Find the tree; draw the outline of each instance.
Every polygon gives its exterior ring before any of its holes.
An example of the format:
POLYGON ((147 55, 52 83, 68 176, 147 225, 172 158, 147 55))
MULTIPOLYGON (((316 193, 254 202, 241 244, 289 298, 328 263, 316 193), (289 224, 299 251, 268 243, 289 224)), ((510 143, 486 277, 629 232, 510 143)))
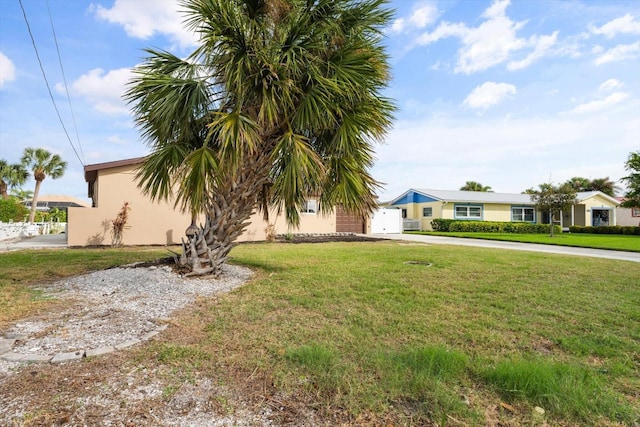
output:
POLYGON ((37 201, 41 185, 45 178, 49 175, 53 180, 63 176, 67 163, 62 160, 60 156, 56 154, 52 154, 46 150, 41 148, 33 148, 27 147, 24 151, 22 159, 23 166, 31 169, 36 182, 33 196, 29 218, 29 222, 33 223, 35 216, 37 201))
POLYGON ((554 214, 557 212, 561 212, 566 208, 576 203, 576 191, 567 183, 558 186, 548 183, 548 184, 539 184, 539 190, 530 193, 531 200, 535 205, 536 209, 542 212, 549 212, 550 224, 550 236, 554 237, 554 214))
POLYGON ((625 199, 621 206, 629 208, 638 207, 640 208, 640 151, 631 152, 625 164, 625 168, 629 173, 629 175, 621 179, 627 185, 628 189, 625 195, 625 199))
POLYGON ((0 159, 0 193, 3 199, 7 200, 9 198, 8 191, 9 189, 23 184, 28 179, 29 174, 22 164, 9 164, 5 159, 0 159))
POLYGON ((24 190, 21 188, 13 188, 11 192, 11 195, 17 198, 21 201, 25 201, 33 199, 33 191, 31 190, 24 190))
POLYGON ((294 227, 299 224, 299 212, 310 195, 318 198, 320 212, 327 213, 339 204, 349 212, 363 215, 372 212, 377 205, 375 194, 380 185, 370 174, 375 142, 381 141, 391 124, 394 105, 380 94, 390 78, 389 63, 382 44, 382 31, 390 22, 391 12, 383 8, 384 0, 187 0, 182 3, 186 10, 186 25, 200 35, 201 45, 188 57, 181 59, 165 51, 147 50, 148 56, 136 70, 126 97, 132 105, 136 122, 152 151, 138 171, 137 177, 140 188, 154 200, 173 200, 176 207, 191 214, 192 219, 178 264, 194 274, 217 274, 255 209, 260 209, 267 219, 269 207, 284 212, 287 222, 294 227), (196 226, 196 216, 205 216, 204 224, 196 226))
POLYGON ((612 197, 615 197, 615 193, 621 189, 615 182, 610 180, 609 177, 602 178, 598 178, 591 180, 581 177, 573 177, 565 183, 569 185, 577 192, 592 191, 599 191, 612 197))
POLYGON ((466 183, 462 188, 461 186, 460 191, 471 191, 488 192, 492 192, 492 188, 489 186, 483 186, 481 183, 473 181, 466 181, 466 183))

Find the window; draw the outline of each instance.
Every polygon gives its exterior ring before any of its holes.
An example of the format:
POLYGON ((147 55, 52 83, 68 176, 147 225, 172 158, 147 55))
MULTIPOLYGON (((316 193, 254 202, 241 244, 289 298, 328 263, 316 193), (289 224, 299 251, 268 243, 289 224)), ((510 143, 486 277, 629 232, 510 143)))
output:
POLYGON ((630 209, 632 210, 631 211, 632 217, 640 217, 640 208, 638 207, 634 207, 630 209))
POLYGON ((402 209, 402 218, 405 219, 407 218, 407 209, 403 208, 402 209))
POLYGON ((432 217, 432 207, 424 207, 423 210, 423 217, 432 217))
POLYGON ((317 200, 315 199, 309 199, 304 202, 303 207, 301 212, 303 213, 312 214, 316 214, 318 209, 317 208, 317 200))
POLYGON ((455 208, 455 219, 482 219, 482 206, 466 205, 456 205, 455 208))
POLYGON ((512 221, 517 222, 535 222, 535 209, 532 207, 512 207, 511 211, 512 213, 512 221))

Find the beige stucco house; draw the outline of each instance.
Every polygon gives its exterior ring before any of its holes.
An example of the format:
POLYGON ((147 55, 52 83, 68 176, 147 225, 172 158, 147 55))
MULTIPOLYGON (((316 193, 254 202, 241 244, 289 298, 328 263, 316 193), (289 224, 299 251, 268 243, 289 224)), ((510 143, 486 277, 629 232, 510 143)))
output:
MULTIPOLYGON (((190 223, 190 216, 173 208, 173 204, 165 202, 154 203, 138 189, 135 177, 137 168, 145 158, 134 158, 124 160, 88 165, 84 167, 85 179, 88 184, 88 195, 92 200, 92 208, 79 208, 69 207, 68 212, 68 246, 109 245, 112 243, 110 229, 111 223, 126 202, 130 205, 129 218, 123 236, 123 244, 128 245, 171 245, 179 243, 190 223)), ((350 216, 339 208, 329 215, 322 215, 317 212, 317 200, 310 198, 307 202, 305 211, 301 215, 301 221, 299 229, 291 229, 287 226, 284 215, 278 215, 274 212, 270 212, 270 223, 274 225, 276 234, 303 233, 366 232, 368 226, 366 219, 350 216)), ((251 223, 239 240, 244 241, 256 241, 265 240, 267 224, 260 213, 254 213, 251 219, 251 223)))
MULTIPOLYGON (((406 225, 405 229, 424 230, 432 230, 431 221, 435 218, 508 222, 549 223, 548 213, 537 212, 528 194, 522 194, 464 191, 457 191, 422 189, 410 189, 389 203, 388 207, 402 208, 404 221, 406 225)), ((563 212, 562 217, 556 219, 558 225, 565 227, 576 225, 589 226, 616 225, 616 211, 619 204, 618 200, 598 191, 577 193, 577 203, 563 212)))

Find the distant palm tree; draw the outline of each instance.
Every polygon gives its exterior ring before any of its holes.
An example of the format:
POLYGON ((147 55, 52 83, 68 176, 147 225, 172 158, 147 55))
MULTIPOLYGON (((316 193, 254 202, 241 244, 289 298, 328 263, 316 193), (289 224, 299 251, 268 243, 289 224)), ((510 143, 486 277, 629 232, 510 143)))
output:
POLYGON ((572 188, 577 192, 586 191, 590 191, 588 190, 592 182, 588 179, 583 177, 573 177, 567 181, 566 184, 570 186, 572 188))
POLYGON ((469 191, 488 192, 492 192, 492 190, 491 186, 483 186, 481 183, 473 181, 467 181, 465 185, 459 189, 461 190, 459 191, 469 191))
POLYGON ((23 166, 31 169, 36 182, 34 192, 29 219, 30 224, 34 221, 38 197, 41 185, 44 179, 49 175, 53 180, 63 176, 67 163, 62 160, 60 156, 56 154, 52 154, 46 150, 41 148, 30 148, 25 148, 22 160, 23 166))
POLYGON ((599 191, 608 195, 614 197, 616 192, 621 190, 619 186, 615 182, 610 180, 609 177, 602 178, 598 178, 591 180, 581 177, 573 177, 565 183, 575 190, 576 192, 595 191, 599 191))
POLYGON ((9 164, 5 159, 0 159, 0 193, 3 199, 9 199, 8 189, 24 184, 29 175, 29 174, 25 167, 21 164, 9 164))
POLYGON ((590 191, 599 191, 608 195, 614 197, 616 192, 622 190, 615 182, 610 180, 608 176, 604 178, 599 178, 591 180, 590 191))

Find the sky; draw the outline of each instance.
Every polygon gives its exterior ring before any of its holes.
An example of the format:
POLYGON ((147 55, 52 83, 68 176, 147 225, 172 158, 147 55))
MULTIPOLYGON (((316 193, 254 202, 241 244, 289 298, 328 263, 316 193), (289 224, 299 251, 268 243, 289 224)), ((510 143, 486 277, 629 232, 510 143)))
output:
MULTIPOLYGON (((640 150, 640 1, 590 0, 494 0, 392 0, 388 5, 396 14, 383 33, 393 75, 384 95, 393 99, 398 109, 384 143, 376 145, 376 162, 372 170, 373 177, 385 184, 378 194, 381 201, 391 200, 411 188, 457 190, 468 181, 477 181, 497 192, 518 193, 542 183, 561 183, 572 177, 621 179, 626 173, 623 165, 631 152, 640 150)), ((0 159, 18 163, 25 147, 41 147, 61 156, 69 164, 63 178, 44 180, 40 194, 64 194, 88 200, 83 166, 142 156, 150 152, 135 127, 128 106, 121 97, 134 67, 142 61, 145 47, 161 48, 184 57, 196 47, 196 38, 182 27, 183 16, 174 0, 0 0, 0 159)), ((29 180, 22 189, 33 190, 34 182, 29 180)))

